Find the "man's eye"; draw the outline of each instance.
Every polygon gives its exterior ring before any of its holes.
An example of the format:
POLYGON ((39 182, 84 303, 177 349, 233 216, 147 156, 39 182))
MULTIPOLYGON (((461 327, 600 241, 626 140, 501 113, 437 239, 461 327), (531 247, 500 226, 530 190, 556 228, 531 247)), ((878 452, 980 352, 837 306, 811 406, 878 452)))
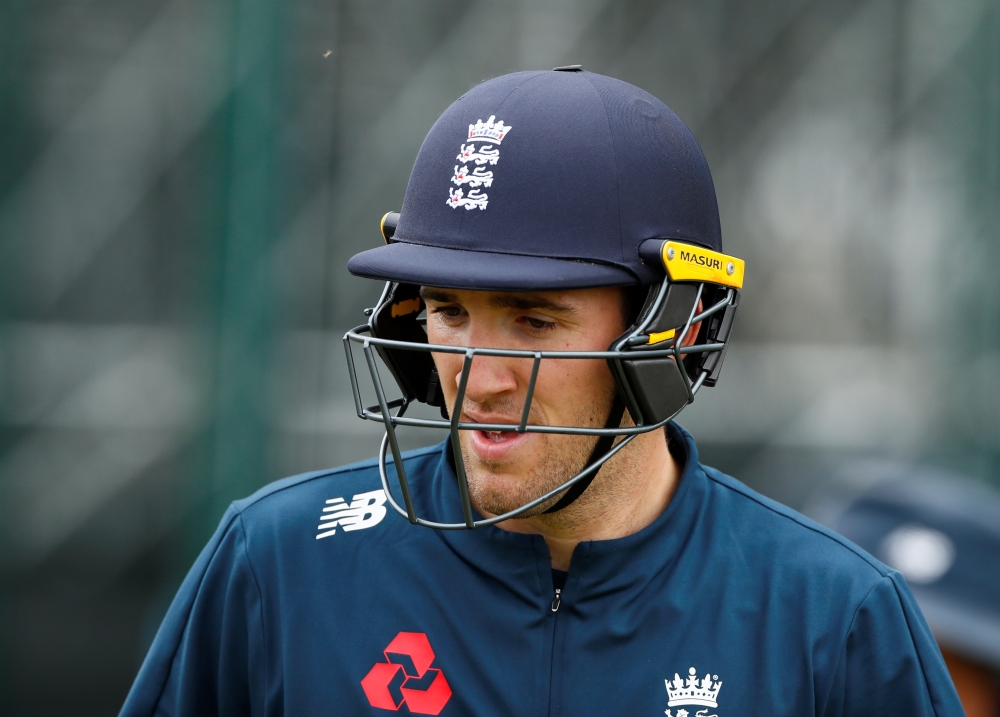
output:
POLYGON ((555 325, 555 323, 550 321, 546 321, 532 317, 525 317, 525 321, 535 330, 551 330, 555 325))
POLYGON ((432 313, 441 314, 447 318, 459 318, 462 314, 462 308, 457 306, 444 306, 440 307, 432 308, 432 313))

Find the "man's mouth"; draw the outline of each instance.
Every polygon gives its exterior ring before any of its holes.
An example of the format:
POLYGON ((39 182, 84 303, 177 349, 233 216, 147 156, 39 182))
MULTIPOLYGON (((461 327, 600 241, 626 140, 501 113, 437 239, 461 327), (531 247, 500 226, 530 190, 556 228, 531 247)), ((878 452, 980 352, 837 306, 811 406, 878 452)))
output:
MULTIPOLYGON (((479 458, 490 461, 505 460, 511 458, 524 445, 529 442, 532 434, 526 433, 519 433, 513 430, 471 430, 470 434, 472 439, 470 443, 472 449, 479 458)), ((483 417, 482 423, 498 423, 509 422, 516 423, 516 419, 491 415, 483 417)), ((479 417, 469 417, 475 420, 479 417)))
POLYGON ((480 431, 489 441, 496 443, 501 443, 517 436, 518 434, 512 431, 480 431))

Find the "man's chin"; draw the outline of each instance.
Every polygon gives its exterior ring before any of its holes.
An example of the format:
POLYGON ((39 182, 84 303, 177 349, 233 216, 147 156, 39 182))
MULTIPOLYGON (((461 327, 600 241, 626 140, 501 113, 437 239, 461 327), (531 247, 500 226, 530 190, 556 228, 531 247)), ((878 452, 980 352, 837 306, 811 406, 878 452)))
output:
MULTIPOLYGON (((493 466, 488 469, 480 463, 468 472, 471 498, 479 511, 491 517, 504 514, 518 509, 555 487, 554 485, 538 485, 526 480, 527 471, 523 472, 500 470, 493 466)), ((516 518, 520 519, 533 517, 543 512, 559 498, 555 497, 549 501, 533 508, 516 518)))
MULTIPOLYGON (((512 501, 504 496, 485 496, 480 499, 474 499, 478 510, 483 516, 489 518, 508 513, 520 509, 532 499, 526 498, 522 501, 512 501)), ((557 498, 553 498, 552 500, 512 517, 510 520, 522 520, 532 518, 545 512, 550 505, 554 504, 557 498)))
POLYGON ((496 466, 489 466, 479 463, 473 466, 467 466, 470 491, 470 496, 479 511, 492 516, 500 515, 518 509, 536 497, 526 494, 523 477, 516 473, 505 471, 496 466))
MULTIPOLYGON (((479 511, 490 516, 501 515, 518 509, 558 486, 575 475, 582 467, 584 461, 580 455, 565 458, 548 450, 521 450, 498 459, 484 459, 475 448, 463 442, 463 455, 472 501, 479 511)), ((558 500, 558 496, 530 510, 518 518, 533 517, 543 512, 558 500)), ((540 447, 541 441, 531 441, 524 449, 540 447)), ((529 434, 534 438, 542 438, 542 434, 529 434)))

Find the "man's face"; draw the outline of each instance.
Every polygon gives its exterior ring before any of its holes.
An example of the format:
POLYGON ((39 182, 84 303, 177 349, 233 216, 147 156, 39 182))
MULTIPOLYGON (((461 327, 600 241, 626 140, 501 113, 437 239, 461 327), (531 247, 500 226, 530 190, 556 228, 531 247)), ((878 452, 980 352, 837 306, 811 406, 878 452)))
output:
MULTIPOLYGON (((531 293, 511 293, 425 288, 420 291, 427 306, 427 334, 431 344, 546 351, 604 351, 624 330, 620 288, 603 288, 531 293)), ((596 437, 532 433, 461 431, 461 444, 472 500, 479 510, 495 515, 515 509, 566 481, 582 469, 596 442, 596 437)), ((604 427, 616 388, 605 360, 547 359, 541 361, 529 418, 529 424, 604 427)), ((472 363, 460 420, 483 423, 519 423, 533 366, 530 359, 477 356, 472 363)), ((457 354, 434 354, 447 404, 453 407, 465 357, 457 354)), ((537 515, 547 506, 540 506, 528 514, 537 515)))

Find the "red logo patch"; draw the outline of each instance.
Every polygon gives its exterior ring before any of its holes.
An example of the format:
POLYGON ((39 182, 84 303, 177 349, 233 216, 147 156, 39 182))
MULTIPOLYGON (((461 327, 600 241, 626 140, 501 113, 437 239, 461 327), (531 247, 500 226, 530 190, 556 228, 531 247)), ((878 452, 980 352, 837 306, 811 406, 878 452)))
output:
POLYGON ((436 658, 425 633, 400 632, 384 650, 386 663, 376 663, 360 683, 371 705, 377 708, 396 711, 404 702, 411 713, 438 715, 452 696, 452 691, 441 670, 429 667, 436 658))

